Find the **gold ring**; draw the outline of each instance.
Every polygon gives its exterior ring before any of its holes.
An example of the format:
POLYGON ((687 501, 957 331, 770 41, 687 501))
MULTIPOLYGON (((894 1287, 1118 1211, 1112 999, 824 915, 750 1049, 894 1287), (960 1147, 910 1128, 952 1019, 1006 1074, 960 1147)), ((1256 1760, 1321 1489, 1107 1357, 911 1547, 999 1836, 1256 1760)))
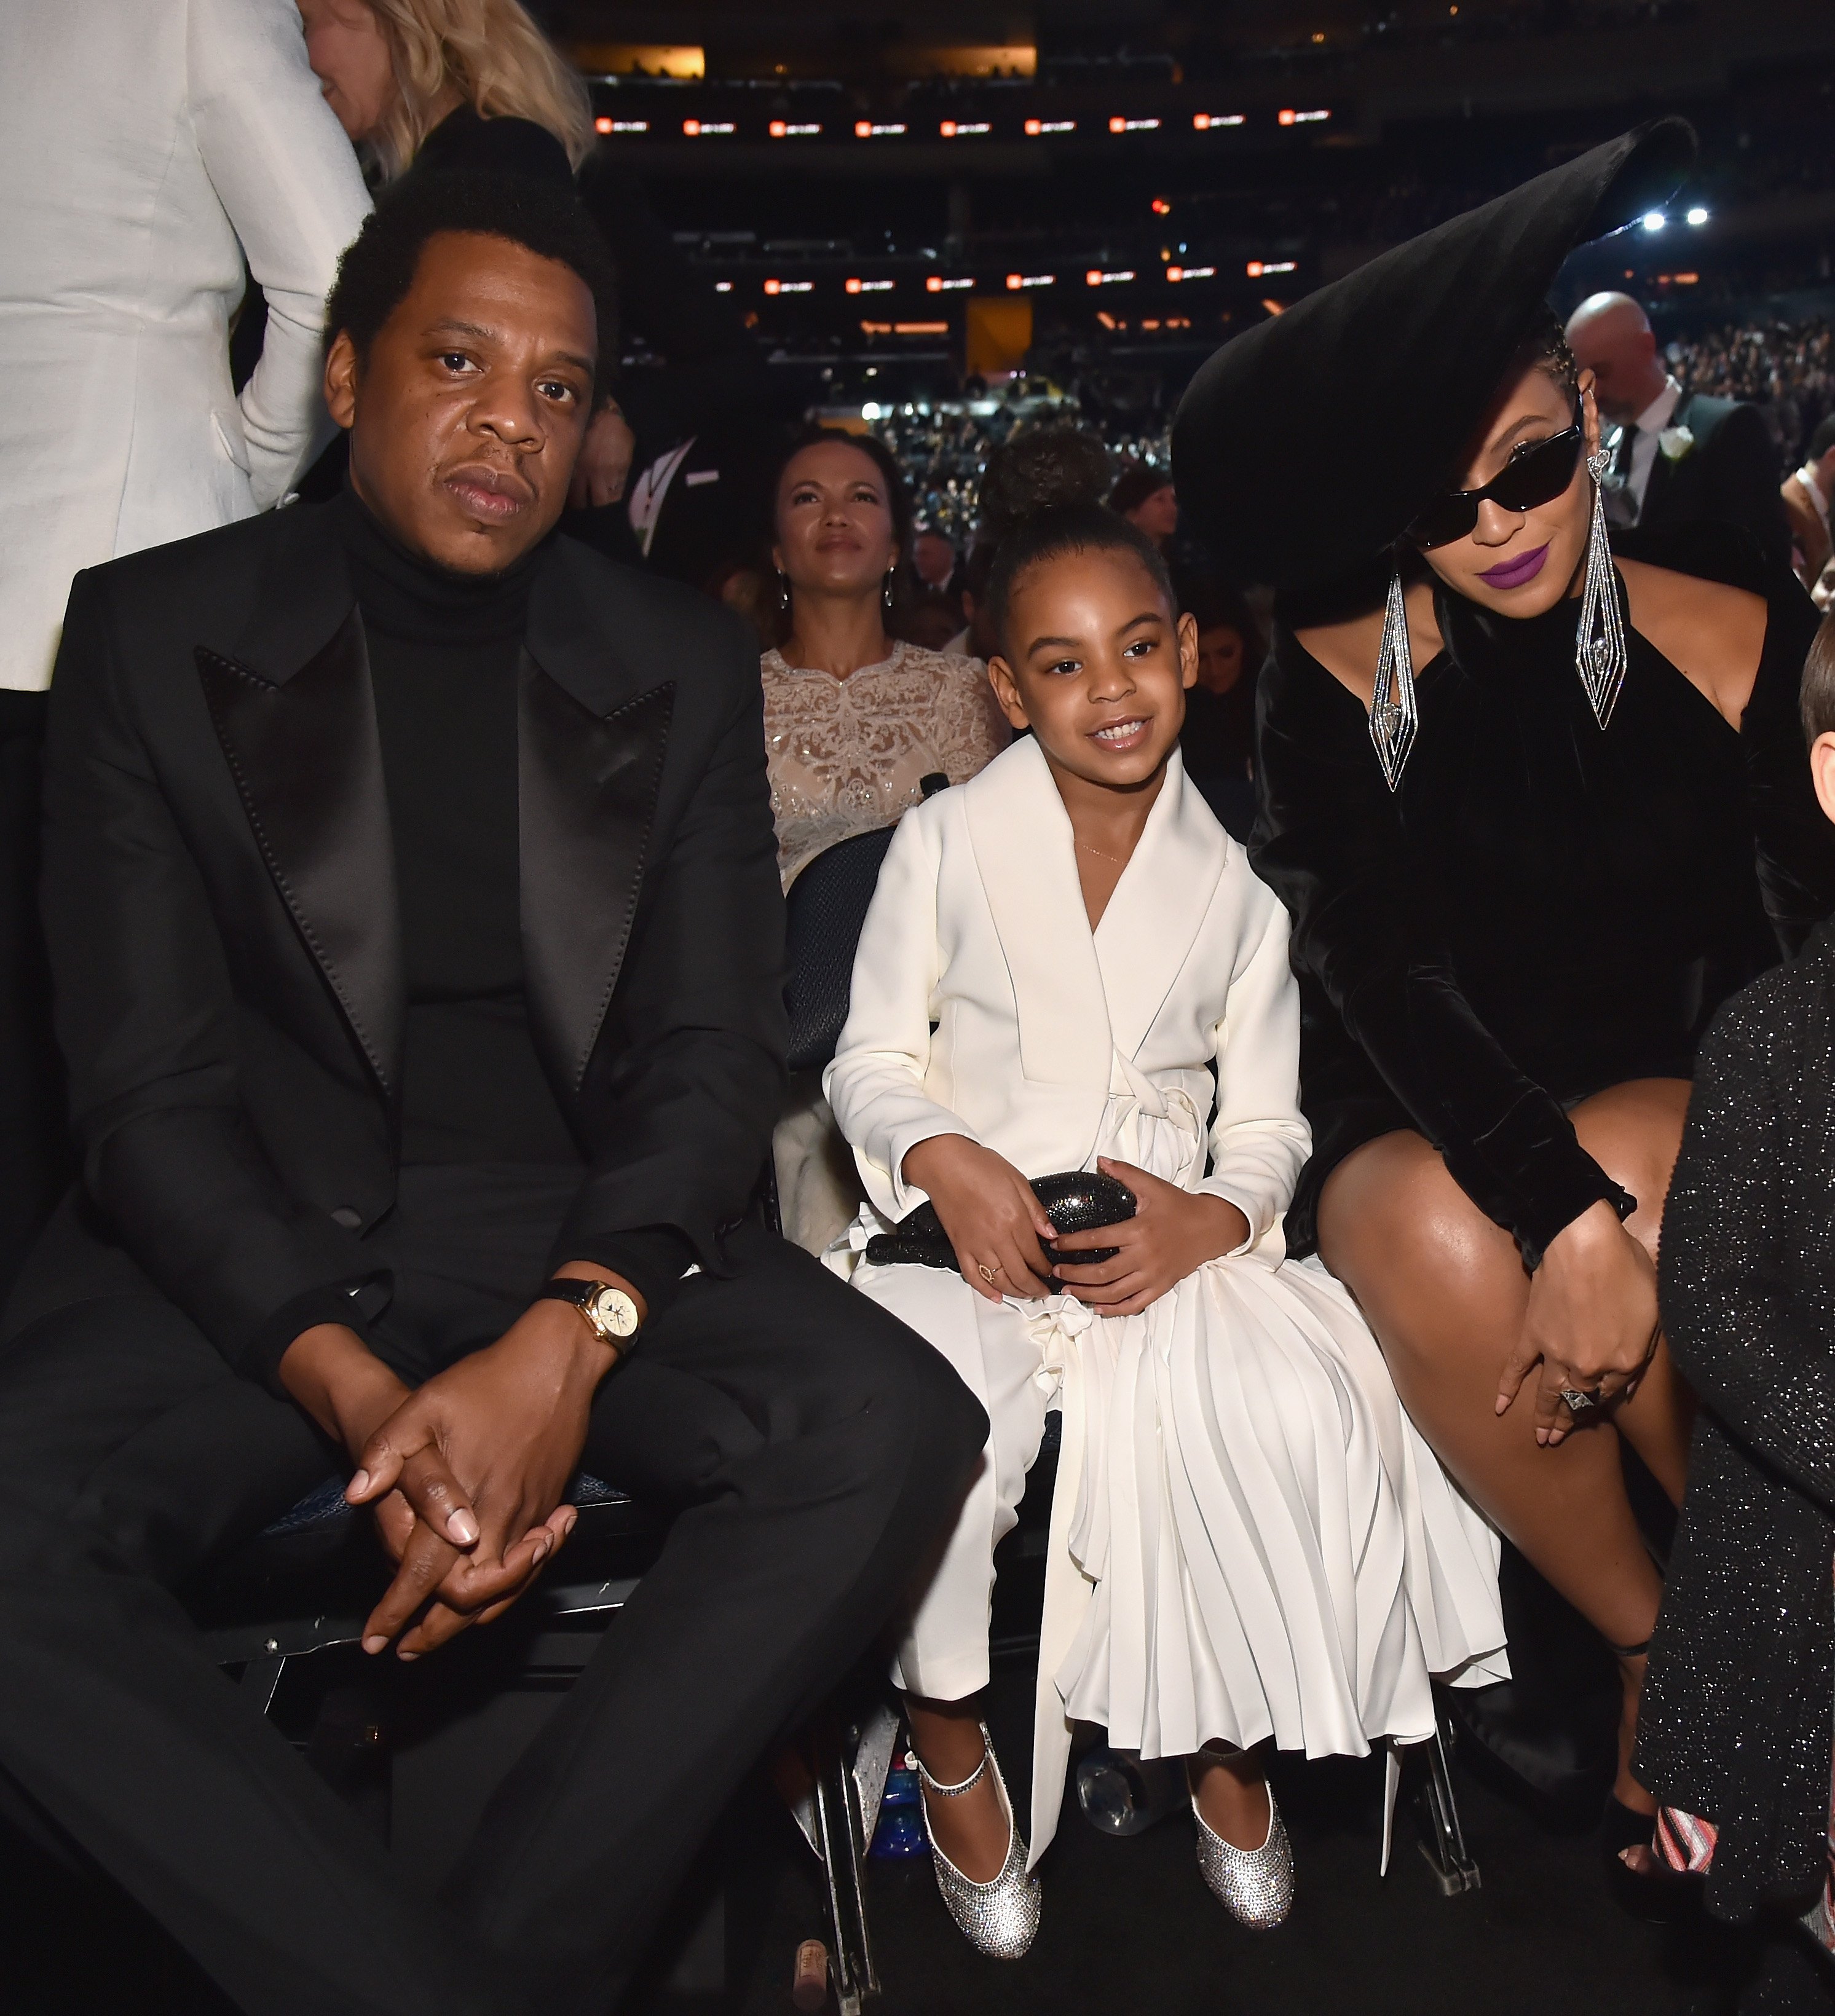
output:
POLYGON ((978 1263, 977 1270, 985 1282, 990 1285, 993 1283, 1001 1269, 982 1263, 978 1263))

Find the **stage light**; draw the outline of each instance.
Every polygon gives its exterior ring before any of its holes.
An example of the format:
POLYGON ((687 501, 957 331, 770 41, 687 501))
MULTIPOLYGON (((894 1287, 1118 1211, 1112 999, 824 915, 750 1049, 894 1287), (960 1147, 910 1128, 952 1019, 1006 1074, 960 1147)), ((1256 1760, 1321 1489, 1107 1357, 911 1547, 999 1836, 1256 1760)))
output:
POLYGON ((875 122, 863 120, 855 122, 854 131, 856 139, 903 136, 908 130, 906 122, 875 122))
POLYGON ((987 121, 962 122, 946 119, 939 123, 939 131, 942 137, 946 139, 988 135, 991 131, 991 123, 987 121))
POLYGON ((1215 277, 1217 270, 1214 266, 1183 267, 1174 266, 1168 268, 1166 276, 1170 282, 1178 283, 1215 277))
POLYGON ((1137 277, 1134 269, 1108 270, 1089 268, 1085 274, 1086 283, 1091 286, 1131 282, 1137 277))
POLYGON ((1705 207, 1700 206, 1689 207, 1685 214, 1685 221, 1691 226, 1697 228, 1705 225, 1709 221, 1709 212, 1705 207))
POLYGON ((614 123, 609 117, 600 116, 594 121, 595 131, 600 135, 609 135, 614 131, 614 123))
POLYGON ((645 120, 629 120, 611 119, 601 117, 595 121, 596 130, 600 133, 647 133, 650 123, 645 120))
POLYGON ((1159 117, 1146 117, 1130 118, 1117 115, 1110 117, 1108 124, 1110 134, 1117 135, 1132 131, 1158 130, 1162 122, 1159 117))
POLYGON ((1006 275, 1005 285, 1009 290, 1020 290, 1051 286, 1055 283, 1055 275, 1048 274, 1028 275, 1015 272, 1006 275))
POLYGON ((1155 196, 1152 201, 1150 207, 1153 214, 1158 216, 1166 216, 1170 214, 1172 206, 1165 199, 1155 196))
POLYGON ((1653 211, 1645 214, 1641 220, 1642 227, 1646 232, 1653 233, 1660 232, 1664 228, 1667 220, 1664 214, 1660 211, 1653 211))
POLYGON ((770 296, 789 293, 802 293, 813 291, 814 284, 811 280, 784 281, 773 278, 766 278, 762 285, 765 293, 770 296))
POLYGON ((1235 113, 1224 115, 1198 113, 1192 115, 1192 122, 1195 130, 1201 131, 1240 127, 1246 123, 1246 114, 1235 113))
POLYGON ((974 285, 972 279, 967 277, 946 278, 940 275, 932 275, 926 277, 925 285, 927 290, 932 293, 968 290, 974 285))
POLYGON ((731 136, 736 129, 733 121, 705 121, 691 118, 683 121, 683 133, 688 137, 731 136))
POLYGON ((715 283, 715 290, 719 293, 729 293, 733 290, 733 283, 730 281, 719 281, 715 283))
POLYGON ((866 279, 850 276, 845 281, 845 290, 850 294, 892 290, 896 283, 891 279, 866 279))
POLYGON ((1246 263, 1246 272, 1248 277, 1255 278, 1294 272, 1296 262, 1292 261, 1251 261, 1246 263))
POLYGON ((1278 123, 1283 127, 1290 127, 1298 124, 1328 121, 1332 115, 1328 109, 1299 110, 1283 107, 1278 113, 1278 123))
POLYGON ((878 402, 871 401, 864 401, 860 409, 860 414, 863 419, 871 422, 878 420, 881 416, 882 409, 878 402))
POLYGON ((1024 121, 1024 131, 1028 137, 1039 137, 1047 135, 1073 132, 1076 129, 1077 122, 1074 120, 1046 121, 1034 117, 1029 117, 1024 121))

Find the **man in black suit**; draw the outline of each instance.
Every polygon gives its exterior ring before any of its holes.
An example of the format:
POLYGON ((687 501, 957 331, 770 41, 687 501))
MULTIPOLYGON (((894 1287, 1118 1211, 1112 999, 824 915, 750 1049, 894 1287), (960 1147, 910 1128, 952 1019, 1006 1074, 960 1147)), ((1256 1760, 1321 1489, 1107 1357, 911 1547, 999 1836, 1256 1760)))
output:
POLYGON ((1790 538, 1779 491, 1782 473, 1779 455, 1759 410, 1750 405, 1685 390, 1664 368, 1648 317, 1638 301, 1619 292, 1589 296, 1566 325, 1567 340, 1580 366, 1595 373, 1595 394, 1602 415, 1619 426, 1606 490, 1608 514, 1616 524, 1642 527, 1715 520, 1740 526, 1751 535, 1768 560, 1779 566, 1790 563, 1790 538))
POLYGON ((348 491, 79 575, 55 683, 47 755, 45 912, 85 1177, 29 1261, 0 1334, 0 1804, 84 1852, 162 1920, 250 2016, 605 2009, 697 1842, 757 1754, 866 1645, 958 1498, 986 1435, 981 1409, 922 1342, 745 1216, 784 1086, 781 921, 754 643, 725 612, 549 535, 561 509, 610 323, 602 251, 566 194, 450 176, 385 200, 346 257, 332 307, 326 397, 352 439, 348 491), (662 1553, 579 1682, 507 1778, 438 1903, 425 1900, 211 1662, 173 1593, 331 1474, 348 1474, 398 1568, 366 1626, 366 1648, 417 1658, 514 1600, 567 1540, 567 1484, 579 1465, 681 1510, 662 1553))

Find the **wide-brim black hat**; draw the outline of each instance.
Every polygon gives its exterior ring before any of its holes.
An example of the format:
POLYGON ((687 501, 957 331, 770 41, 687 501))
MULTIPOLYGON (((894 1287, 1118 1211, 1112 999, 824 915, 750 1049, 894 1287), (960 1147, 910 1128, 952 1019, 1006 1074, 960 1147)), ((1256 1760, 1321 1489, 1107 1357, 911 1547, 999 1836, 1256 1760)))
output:
POLYGON ((1517 347, 1535 324, 1563 262, 1574 247, 1616 230, 1666 200, 1688 173, 1696 152, 1693 128, 1670 117, 1643 125, 1385 254, 1223 346, 1197 373, 1181 401, 1172 435, 1173 470, 1182 515, 1235 580, 1296 589, 1341 579, 1370 565, 1434 496, 1458 482, 1460 458, 1517 347))

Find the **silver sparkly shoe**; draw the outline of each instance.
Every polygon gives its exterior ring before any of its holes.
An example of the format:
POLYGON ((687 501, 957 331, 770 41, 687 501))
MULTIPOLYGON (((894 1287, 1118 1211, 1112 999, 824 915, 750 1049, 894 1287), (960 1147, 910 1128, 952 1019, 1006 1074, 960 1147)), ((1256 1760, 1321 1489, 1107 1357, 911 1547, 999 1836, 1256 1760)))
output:
POLYGON ((946 1909, 969 1942, 985 1957, 1015 1960, 1026 1954, 1036 1934, 1042 1907, 1037 1876, 1026 1872, 1027 1845, 1017 1831, 1010 1799, 984 1723, 980 1727, 985 1750, 982 1761, 968 1778, 954 1785, 940 1784, 918 1759, 925 1798, 921 1801, 938 1886, 946 1909), (970 1791, 990 1769, 1009 1823, 1009 1845, 1002 1869, 993 1881, 980 1884, 967 1878, 938 1848, 929 1824, 928 1797, 956 1798, 970 1791))
POLYGON ((1295 1869, 1290 1842, 1270 1787, 1270 1816, 1267 1836, 1260 1848, 1242 1850, 1223 1840, 1206 1822, 1193 1798, 1193 1813, 1198 1826, 1197 1853, 1200 1872, 1210 1890, 1239 1922, 1253 1929, 1272 1929, 1281 1924, 1290 1913, 1295 1891, 1295 1869))

